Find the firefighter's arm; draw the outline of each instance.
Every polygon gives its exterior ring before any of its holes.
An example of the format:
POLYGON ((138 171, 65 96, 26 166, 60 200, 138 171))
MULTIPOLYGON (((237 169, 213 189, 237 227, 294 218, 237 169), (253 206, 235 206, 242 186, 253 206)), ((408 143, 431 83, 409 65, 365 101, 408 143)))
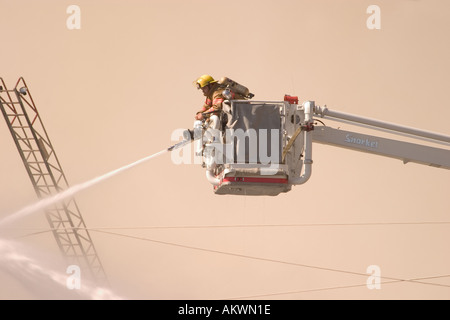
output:
POLYGON ((213 113, 217 113, 221 111, 222 109, 222 104, 224 100, 224 98, 221 93, 222 92, 217 92, 213 94, 212 106, 208 108, 207 109, 207 110, 203 112, 209 114, 213 113))
POLYGON ((196 113, 195 118, 197 120, 202 120, 203 118, 203 117, 202 113, 206 112, 208 109, 207 110, 207 105, 205 104, 202 108, 201 110, 196 113))
POLYGON ((213 95, 212 105, 210 108, 208 104, 204 105, 201 111, 197 112, 196 116, 194 117, 198 120, 201 120, 206 117, 202 114, 205 114, 208 119, 210 114, 214 113, 216 114, 222 110, 222 104, 224 100, 224 98, 221 92, 215 92, 213 95))
POLYGON ((223 94, 222 96, 222 91, 216 91, 213 95, 212 108, 217 111, 221 111, 222 110, 222 106, 224 99, 223 94))
POLYGON ((223 99, 216 99, 214 100, 213 101, 213 105, 209 108, 201 112, 206 114, 217 113, 221 111, 222 109, 222 105, 223 99))

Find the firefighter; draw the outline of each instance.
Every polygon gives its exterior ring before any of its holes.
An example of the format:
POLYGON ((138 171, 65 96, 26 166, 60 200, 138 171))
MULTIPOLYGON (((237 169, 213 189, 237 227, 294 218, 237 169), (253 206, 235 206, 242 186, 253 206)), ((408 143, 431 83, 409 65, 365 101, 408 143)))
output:
POLYGON ((206 74, 199 77, 194 83, 197 87, 197 88, 202 90, 204 96, 206 97, 205 102, 201 110, 196 113, 195 118, 197 120, 201 120, 205 119, 209 120, 213 115, 219 116, 222 109, 222 105, 224 98, 222 94, 223 90, 220 86, 218 82, 211 76, 206 74))

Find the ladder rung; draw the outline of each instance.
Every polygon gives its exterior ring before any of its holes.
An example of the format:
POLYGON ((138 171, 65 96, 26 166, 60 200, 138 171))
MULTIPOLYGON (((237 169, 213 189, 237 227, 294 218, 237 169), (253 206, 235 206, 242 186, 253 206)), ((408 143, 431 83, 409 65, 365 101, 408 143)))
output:
POLYGON ((73 235, 77 232, 75 230, 68 228, 67 229, 57 230, 59 229, 55 230, 58 234, 65 235, 73 235))
MULTIPOLYGON (((70 226, 70 221, 57 220, 53 220, 51 221, 55 224, 69 224, 70 226)), ((53 230, 54 231, 59 234, 64 234, 66 229, 67 228, 65 228, 58 227, 53 230)))
POLYGON ((23 150, 23 152, 40 152, 40 150, 38 149, 32 149, 28 150, 23 150))
MULTIPOLYGON (((62 243, 62 246, 67 248, 80 247, 81 247, 81 244, 77 243, 69 242, 70 241, 65 241, 65 243, 62 243)), ((73 256, 79 256, 75 251, 73 256)), ((65 239, 63 238, 63 240, 67 240, 65 239)), ((82 256, 84 255, 80 256, 80 257, 84 257, 82 256)))

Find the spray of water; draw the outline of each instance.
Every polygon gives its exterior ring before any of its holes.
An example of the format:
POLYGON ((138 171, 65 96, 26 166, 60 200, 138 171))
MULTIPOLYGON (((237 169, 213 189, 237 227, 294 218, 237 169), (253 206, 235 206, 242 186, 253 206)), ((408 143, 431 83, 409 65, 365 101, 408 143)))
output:
MULTIPOLYGON (((68 286, 68 280, 70 275, 57 271, 53 268, 38 262, 44 260, 41 252, 39 259, 35 259, 38 253, 35 249, 30 250, 19 244, 14 242, 0 239, 0 270, 10 275, 23 284, 27 291, 32 294, 38 299, 56 299, 60 300, 67 299, 100 300, 118 300, 123 299, 116 295, 110 290, 106 288, 99 287, 86 281, 81 276, 81 284, 79 288, 75 288, 68 286)), ((63 265, 61 264, 58 269, 63 270, 63 265)), ((54 258, 49 260, 55 261, 54 258)))
POLYGON ((59 203, 59 202, 71 197, 80 192, 114 176, 118 174, 141 164, 147 161, 163 154, 172 150, 169 148, 156 153, 124 166, 115 170, 109 172, 105 174, 80 184, 75 185, 59 193, 49 197, 41 199, 41 200, 18 211, 0 220, 0 227, 1 227, 16 220, 24 217, 47 208, 52 205, 59 203))
MULTIPOLYGON (((11 275, 23 284, 29 291, 34 292, 38 298, 51 299, 120 299, 122 298, 112 293, 109 289, 100 287, 85 281, 81 287, 74 290, 67 287, 68 275, 43 264, 37 261, 46 261, 40 257, 35 259, 35 250, 20 250, 20 245, 6 240, 0 239, 0 270, 11 275)), ((0 220, 0 227, 19 219, 40 211, 71 197, 80 192, 125 171, 163 154, 185 145, 191 141, 183 141, 173 146, 112 171, 80 184, 71 187, 55 195, 42 199, 37 202, 22 209, 0 220)))

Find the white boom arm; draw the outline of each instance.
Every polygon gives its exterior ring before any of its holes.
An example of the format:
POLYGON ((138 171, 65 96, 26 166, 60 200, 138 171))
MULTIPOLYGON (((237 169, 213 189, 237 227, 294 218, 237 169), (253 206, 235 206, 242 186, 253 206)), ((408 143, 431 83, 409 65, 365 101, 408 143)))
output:
MULTIPOLYGON (((336 129, 324 126, 325 127, 315 127, 313 134, 313 142, 325 144, 383 156, 401 160, 405 163, 411 162, 446 169, 450 169, 450 150, 401 141, 336 129)), ((450 136, 445 135, 372 119, 330 110, 325 107, 313 106, 314 114, 327 118, 339 121, 349 122, 353 124, 368 126, 376 129, 387 130, 393 133, 407 135, 415 138, 428 140, 437 143, 450 145, 450 136)))

